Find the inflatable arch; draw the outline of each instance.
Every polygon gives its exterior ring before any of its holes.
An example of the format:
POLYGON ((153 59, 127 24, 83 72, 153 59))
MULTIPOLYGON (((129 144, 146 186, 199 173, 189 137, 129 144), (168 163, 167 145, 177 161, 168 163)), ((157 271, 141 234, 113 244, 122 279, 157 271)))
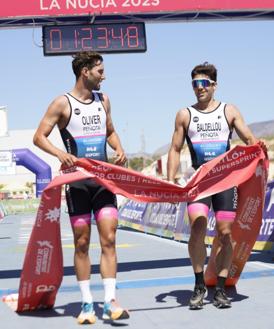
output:
POLYGON ((28 169, 36 175, 36 197, 40 197, 44 189, 52 179, 51 167, 45 162, 40 158, 33 153, 33 152, 26 148, 21 148, 23 149, 16 149, 12 150, 13 161, 18 165, 24 166, 24 167, 28 169))

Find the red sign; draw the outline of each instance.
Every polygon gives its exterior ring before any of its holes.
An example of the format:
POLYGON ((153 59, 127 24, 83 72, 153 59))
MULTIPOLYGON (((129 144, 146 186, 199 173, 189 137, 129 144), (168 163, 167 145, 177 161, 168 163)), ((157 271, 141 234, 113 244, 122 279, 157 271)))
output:
POLYGON ((148 13, 154 13, 159 14, 159 12, 174 13, 189 11, 189 12, 216 11, 241 11, 264 10, 274 9, 274 4, 273 0, 209 0, 157 0, 34 0, 30 1, 14 0, 2 0, 1 4, 0 19, 13 18, 51 16, 66 16, 102 14, 125 14, 148 13))

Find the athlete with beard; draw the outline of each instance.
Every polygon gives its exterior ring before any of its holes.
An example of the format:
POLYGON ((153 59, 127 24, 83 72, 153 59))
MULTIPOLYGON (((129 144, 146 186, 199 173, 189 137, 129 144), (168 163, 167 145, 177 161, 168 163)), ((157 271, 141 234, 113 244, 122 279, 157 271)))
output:
MULTIPOLYGON (((233 105, 217 101, 214 96, 217 86, 217 69, 207 62, 197 66, 191 71, 192 85, 197 101, 194 105, 183 109, 177 113, 172 141, 168 156, 167 173, 169 182, 174 182, 176 173, 180 163, 180 153, 186 139, 191 154, 192 166, 196 170, 203 164, 229 150, 231 136, 234 128, 243 142, 248 146, 258 142, 244 121, 238 109, 233 105)), ((204 242, 207 226, 208 213, 211 205, 215 213, 217 238, 213 246, 216 251, 216 263, 217 283, 212 303, 219 308, 231 307, 231 303, 225 292, 225 283, 232 260, 233 246, 231 236, 232 225, 235 219, 237 206, 237 191, 236 187, 197 201, 188 203, 187 207, 191 231, 188 248, 195 276, 195 284, 194 291, 189 303, 190 309, 201 309, 203 305, 203 300, 207 292, 204 280, 204 266, 206 259, 206 247, 204 242)), ((264 142, 259 142, 263 149, 267 151, 264 142)))
MULTIPOLYGON (((109 97, 99 92, 101 84, 105 77, 103 59, 101 55, 95 52, 80 52, 73 56, 72 68, 76 78, 76 82, 71 92, 56 98, 49 106, 34 136, 34 144, 43 150, 58 158, 62 164, 72 167, 78 158, 89 158, 107 162, 106 143, 116 152, 116 165, 124 165, 127 160, 112 121, 109 97), (48 137, 56 124, 59 128, 67 153, 52 144, 48 137)), ((103 316, 104 320, 113 320, 129 318, 128 311, 120 307, 116 299, 116 283, 117 261, 115 245, 115 241, 118 218, 116 195, 89 179, 79 181, 66 186, 66 198, 74 239, 75 250, 74 257, 74 266, 82 297, 82 309, 78 319, 78 324, 95 323, 96 319, 93 304, 93 299, 90 287, 90 266, 89 249, 91 229, 91 211, 94 215, 100 239, 101 251, 100 271, 103 281, 105 293, 103 316)))

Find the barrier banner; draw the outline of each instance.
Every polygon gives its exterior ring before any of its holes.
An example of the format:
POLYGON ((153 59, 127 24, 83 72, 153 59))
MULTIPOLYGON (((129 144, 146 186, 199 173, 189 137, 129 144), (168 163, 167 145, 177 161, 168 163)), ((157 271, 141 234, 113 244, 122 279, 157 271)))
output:
MULTIPOLYGON (((262 221, 262 214, 264 205, 266 182, 266 176, 262 167, 258 167, 251 178, 240 185, 238 191, 238 208, 235 222, 233 224, 232 233, 232 237, 234 245, 232 262, 226 282, 226 285, 234 285, 236 284, 253 247, 259 233, 262 221)), ((205 281, 207 285, 216 285, 217 277, 216 273, 215 260, 216 251, 218 246, 218 240, 215 236, 212 246, 208 264, 205 273, 205 281)))
POLYGON ((36 213, 39 207, 39 204, 40 200, 38 199, 9 199, 5 200, 2 200, 2 207, 4 207, 6 215, 16 214, 25 213, 36 213))
MULTIPOLYGON (((274 180, 267 183, 262 219, 260 230, 255 243, 252 250, 270 250, 273 248, 274 236, 274 180)), ((206 239, 207 244, 212 244, 212 239, 214 238, 216 233, 215 228, 216 219, 215 221, 214 211, 213 213, 211 210, 209 212, 207 230, 206 239)))
POLYGON ((148 205, 147 203, 138 203, 134 201, 130 200, 128 202, 119 209, 119 224, 127 226, 140 231, 145 232, 143 218, 148 205))
POLYGON ((17 311, 19 312, 32 310, 39 308, 49 308, 53 307, 58 289, 62 281, 63 273, 63 261, 61 241, 60 226, 61 187, 60 185, 44 192, 42 196, 36 219, 28 245, 26 253, 20 280, 19 295, 17 311))
POLYGON ((240 194, 240 206, 238 210, 239 219, 233 229, 233 237, 236 243, 234 257, 237 265, 231 273, 230 284, 235 284, 248 257, 259 232, 264 196, 264 191, 267 178, 268 160, 260 146, 256 144, 251 146, 238 146, 205 164, 198 170, 185 187, 183 187, 159 180, 125 168, 95 160, 81 159, 77 161, 75 167, 63 168, 62 175, 55 177, 49 184, 44 191, 34 227, 29 242, 21 276, 17 312, 53 306, 56 294, 62 278, 62 254, 59 223, 61 195, 61 185, 75 181, 86 179, 93 179, 111 191, 137 201, 148 202, 186 202, 192 200, 196 200, 235 186, 239 186, 240 194), (246 225, 250 226, 251 230, 245 230, 246 225))
POLYGON ((184 223, 181 219, 183 218, 186 207, 186 203, 181 202, 179 203, 142 203, 129 200, 119 209, 119 225, 129 227, 142 232, 154 234, 159 236, 173 238, 177 240, 183 240, 179 238, 182 235, 184 223))
MULTIPOLYGON (((172 203, 156 203, 138 203, 128 199, 126 203, 119 209, 119 225, 129 227, 144 232, 154 234, 159 236, 172 238, 175 240, 184 241, 188 242, 190 235, 190 227, 186 207, 186 203, 170 204, 172 203), (159 220, 155 219, 145 222, 145 218, 149 217, 153 205, 156 210, 160 208, 162 212, 157 214, 160 216, 159 220), (165 222, 174 222, 173 212, 172 208, 176 208, 176 225, 169 225, 167 230, 165 226, 165 222), (138 225, 134 220, 132 214, 135 214, 135 218, 138 217, 138 225), (139 210, 140 206, 143 206, 141 214, 139 210), (160 207, 160 205, 168 205, 165 207, 160 207), (156 221, 158 226, 156 228, 155 226, 156 221)), ((274 180, 267 183, 264 206, 260 231, 252 250, 271 250, 274 246, 274 180)), ((206 245, 211 245, 216 234, 215 226, 216 222, 214 212, 210 209, 208 216, 207 231, 205 241, 206 245)))
POLYGON ((165 203, 149 203, 146 211, 143 218, 145 226, 145 232, 150 233, 156 234, 160 236, 167 237, 173 237, 175 229, 176 229, 178 216, 177 215, 177 211, 179 208, 179 204, 165 203))
POLYGON ((265 200, 265 206, 264 206, 262 223, 259 234, 256 244, 257 249, 262 250, 260 249, 268 250, 272 248, 273 247, 274 239, 274 181, 269 182, 267 185, 265 200))

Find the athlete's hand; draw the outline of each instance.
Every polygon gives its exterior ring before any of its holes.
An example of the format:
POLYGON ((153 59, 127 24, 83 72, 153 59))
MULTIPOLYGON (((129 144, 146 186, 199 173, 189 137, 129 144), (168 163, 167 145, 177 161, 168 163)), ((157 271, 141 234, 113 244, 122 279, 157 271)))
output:
POLYGON ((73 155, 66 152, 60 150, 60 152, 58 152, 57 156, 60 162, 64 165, 69 166, 67 167, 73 166, 78 159, 73 155))
POLYGON ((262 149, 264 152, 266 156, 267 158, 268 156, 267 152, 268 148, 264 141, 263 140, 259 140, 258 143, 258 144, 262 149))
POLYGON ((116 155, 114 160, 114 164, 117 165, 124 166, 127 161, 126 155, 125 154, 123 150, 119 150, 117 151, 116 149, 116 155))

